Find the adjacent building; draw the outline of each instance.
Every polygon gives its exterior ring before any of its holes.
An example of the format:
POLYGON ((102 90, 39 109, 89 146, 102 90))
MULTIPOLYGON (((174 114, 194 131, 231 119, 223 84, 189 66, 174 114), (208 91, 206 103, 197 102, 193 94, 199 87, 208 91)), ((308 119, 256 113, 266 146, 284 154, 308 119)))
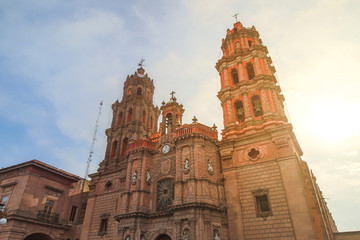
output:
MULTIPOLYGON (((5 225, 0 226, 0 239, 17 240, 49 240, 60 239, 64 240, 71 239, 79 239, 86 205, 83 203, 82 218, 79 211, 81 190, 84 183, 79 177, 44 163, 37 160, 32 160, 20 164, 5 168, 0 170, 0 200, 4 205, 7 221, 5 225), (80 217, 79 225, 75 229, 75 221, 78 213, 80 217)), ((86 203, 87 193, 83 194, 84 203, 86 203)), ((84 191, 87 192, 87 184, 84 191)))

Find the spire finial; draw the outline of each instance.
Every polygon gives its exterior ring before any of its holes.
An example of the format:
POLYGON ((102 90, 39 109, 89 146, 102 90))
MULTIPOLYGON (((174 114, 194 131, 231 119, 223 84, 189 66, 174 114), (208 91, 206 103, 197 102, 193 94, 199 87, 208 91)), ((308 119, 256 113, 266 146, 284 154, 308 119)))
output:
POLYGON ((237 16, 240 14, 236 13, 235 14, 233 17, 237 20, 235 21, 238 22, 237 16))
POLYGON ((143 64, 145 60, 142 58, 139 63, 138 66, 140 66, 141 68, 146 65, 143 64))
POLYGON ((175 92, 173 91, 169 94, 172 96, 171 99, 174 99, 174 96, 175 92))

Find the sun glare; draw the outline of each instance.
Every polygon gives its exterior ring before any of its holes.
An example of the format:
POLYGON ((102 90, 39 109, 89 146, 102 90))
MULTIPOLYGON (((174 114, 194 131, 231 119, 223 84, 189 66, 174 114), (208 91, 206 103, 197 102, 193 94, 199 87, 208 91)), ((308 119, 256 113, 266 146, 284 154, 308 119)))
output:
POLYGON ((360 116, 359 106, 358 106, 344 102, 335 101, 333 102, 328 102, 325 104, 313 105, 310 109, 310 115, 307 119, 306 124, 306 129, 312 134, 326 141, 331 142, 336 142, 345 140, 360 135, 360 128, 359 124, 360 116))

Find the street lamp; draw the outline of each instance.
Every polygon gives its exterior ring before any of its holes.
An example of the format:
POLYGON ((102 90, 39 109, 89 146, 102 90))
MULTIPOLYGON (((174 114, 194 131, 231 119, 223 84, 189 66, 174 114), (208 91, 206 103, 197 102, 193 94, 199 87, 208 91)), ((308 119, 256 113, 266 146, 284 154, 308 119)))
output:
POLYGON ((0 225, 3 225, 7 223, 6 214, 3 212, 5 204, 1 203, 0 204, 0 210, 1 208, 0 213, 0 225))

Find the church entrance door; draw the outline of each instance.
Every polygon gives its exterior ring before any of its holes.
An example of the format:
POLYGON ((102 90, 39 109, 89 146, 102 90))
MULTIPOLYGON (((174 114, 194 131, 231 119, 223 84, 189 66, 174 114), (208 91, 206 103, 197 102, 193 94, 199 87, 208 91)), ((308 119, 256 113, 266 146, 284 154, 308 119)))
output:
POLYGON ((167 235, 161 235, 157 238, 155 239, 157 240, 171 240, 171 238, 167 235))

